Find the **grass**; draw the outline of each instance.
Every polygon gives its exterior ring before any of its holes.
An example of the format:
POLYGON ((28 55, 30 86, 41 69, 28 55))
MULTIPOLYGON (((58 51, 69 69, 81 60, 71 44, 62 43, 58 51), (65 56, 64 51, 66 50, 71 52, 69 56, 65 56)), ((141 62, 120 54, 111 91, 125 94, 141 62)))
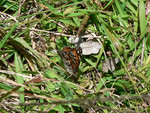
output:
POLYGON ((150 46, 149 21, 150 15, 145 14, 145 9, 147 2, 143 0, 104 0, 100 1, 84 0, 83 1, 77 0, 54 1, 42 0, 28 1, 2 0, 0 4, 0 63, 0 103, 1 101, 0 111, 5 113, 10 112, 29 112, 46 112, 61 112, 59 113, 70 112, 80 113, 89 112, 102 112, 106 113, 127 112, 149 113, 150 111, 149 93, 150 69, 150 46), (78 72, 77 82, 74 81, 67 72, 61 58, 57 53, 57 49, 61 49, 66 46, 76 47, 76 44, 72 43, 69 41, 70 37, 74 38, 78 36, 82 41, 86 42, 89 37, 84 38, 82 37, 87 34, 94 34, 92 38, 92 42, 96 42, 100 44, 101 48, 98 53, 86 55, 82 54, 78 72), (117 61, 117 65, 109 64, 114 61, 117 61))

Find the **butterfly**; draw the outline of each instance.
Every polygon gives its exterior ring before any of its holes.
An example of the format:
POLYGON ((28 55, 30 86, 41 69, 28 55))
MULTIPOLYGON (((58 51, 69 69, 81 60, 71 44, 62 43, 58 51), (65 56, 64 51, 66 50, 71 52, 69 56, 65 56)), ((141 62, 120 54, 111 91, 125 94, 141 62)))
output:
POLYGON ((66 46, 68 47, 65 47, 61 50, 57 50, 58 53, 62 59, 63 62, 67 72, 72 75, 76 77, 77 77, 77 73, 79 66, 81 58, 82 49, 79 47, 73 48, 66 46))

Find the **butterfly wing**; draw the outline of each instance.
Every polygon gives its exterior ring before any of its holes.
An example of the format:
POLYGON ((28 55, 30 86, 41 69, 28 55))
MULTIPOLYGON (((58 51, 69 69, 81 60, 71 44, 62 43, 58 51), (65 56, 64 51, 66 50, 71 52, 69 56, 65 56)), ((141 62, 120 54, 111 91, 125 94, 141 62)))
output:
POLYGON ((62 60, 64 63, 64 65, 68 73, 72 75, 77 76, 77 71, 79 66, 81 54, 80 55, 81 50, 81 48, 79 52, 77 49, 69 47, 65 47, 61 50, 58 50, 58 54, 61 56, 62 60))

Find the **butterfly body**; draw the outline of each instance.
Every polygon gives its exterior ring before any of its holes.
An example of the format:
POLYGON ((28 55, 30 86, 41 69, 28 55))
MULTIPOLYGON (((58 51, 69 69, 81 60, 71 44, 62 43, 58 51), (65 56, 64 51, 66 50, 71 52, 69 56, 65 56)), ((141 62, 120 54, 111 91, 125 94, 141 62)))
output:
POLYGON ((74 48, 69 47, 65 47, 61 50, 58 50, 58 53, 61 57, 67 72, 72 75, 77 76, 77 72, 79 67, 81 57, 81 53, 82 51, 80 47, 74 48))

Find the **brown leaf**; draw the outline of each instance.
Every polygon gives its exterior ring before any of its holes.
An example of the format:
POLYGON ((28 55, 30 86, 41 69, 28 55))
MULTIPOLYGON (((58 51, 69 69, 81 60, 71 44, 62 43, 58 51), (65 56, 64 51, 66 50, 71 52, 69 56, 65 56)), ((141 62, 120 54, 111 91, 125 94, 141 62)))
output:
POLYGON ((103 65, 102 69, 104 72, 108 72, 109 70, 113 72, 115 70, 116 64, 121 60, 118 58, 109 58, 111 59, 107 59, 102 65, 103 65))
POLYGON ((34 83, 45 81, 47 79, 45 79, 40 76, 39 76, 35 78, 25 83, 25 84, 34 83))

